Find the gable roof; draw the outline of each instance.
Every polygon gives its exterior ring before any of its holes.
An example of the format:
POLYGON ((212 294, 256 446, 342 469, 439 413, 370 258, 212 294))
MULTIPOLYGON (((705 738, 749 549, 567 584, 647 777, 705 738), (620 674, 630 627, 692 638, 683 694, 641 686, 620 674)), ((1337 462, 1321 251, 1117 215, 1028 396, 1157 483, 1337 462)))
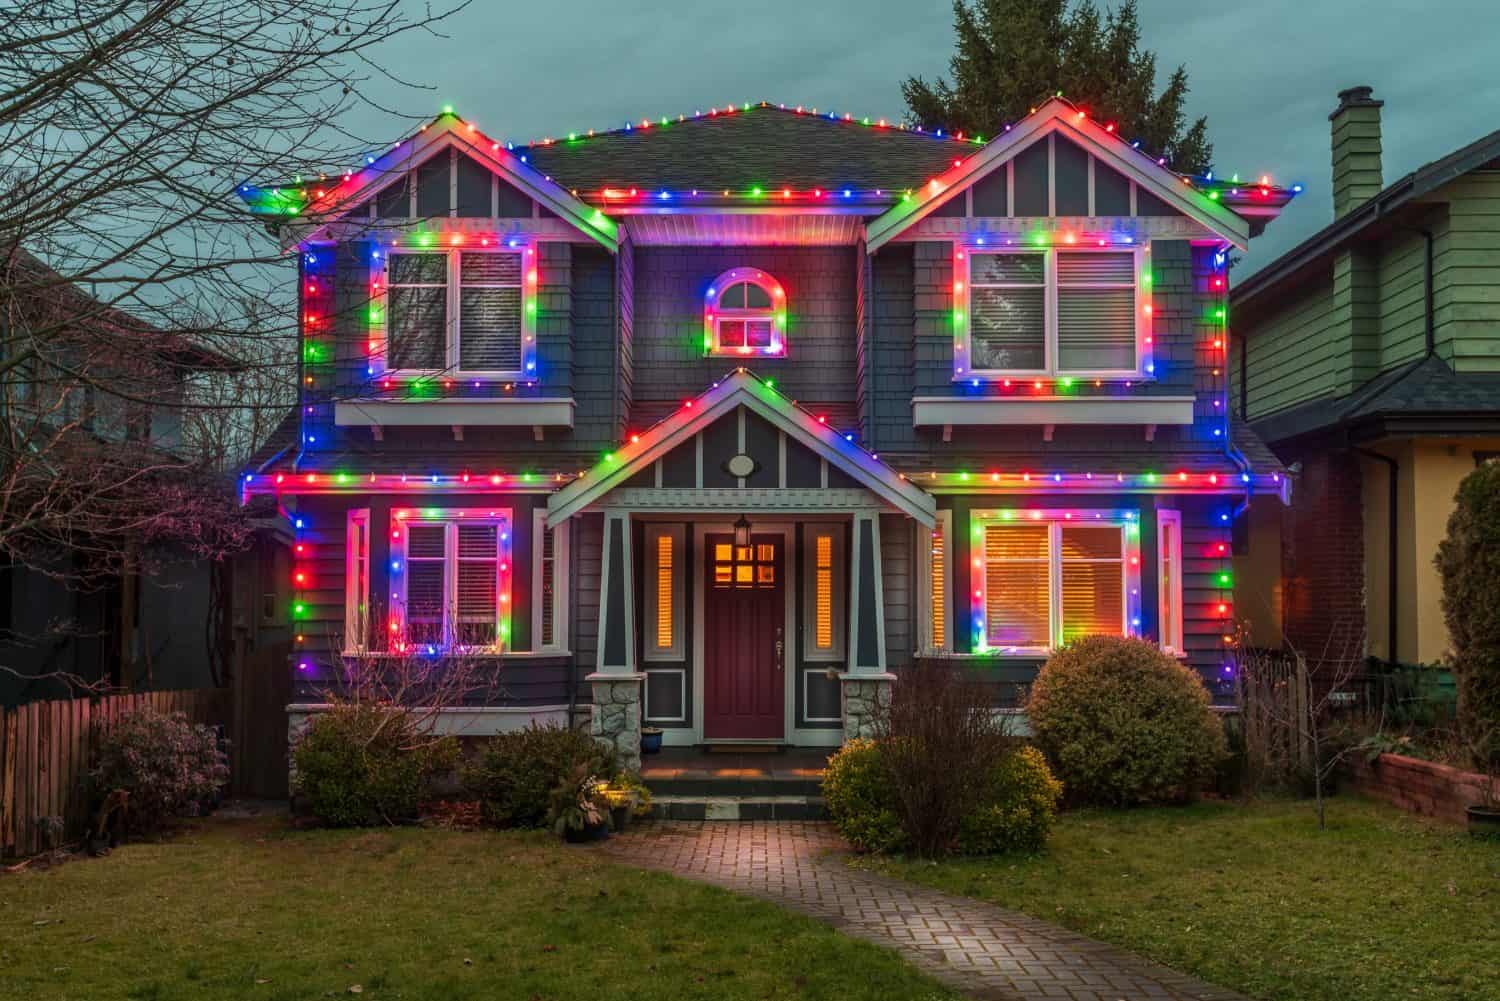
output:
POLYGON ((1389 185, 1357 208, 1337 219, 1235 286, 1231 294, 1233 305, 1239 307, 1279 286, 1288 279, 1299 277, 1304 268, 1316 264, 1342 246, 1364 235, 1373 228, 1390 221, 1389 217, 1398 210, 1468 172, 1500 159, 1500 129, 1437 160, 1427 163, 1389 185))
POLYGON ((310 182, 267 189, 245 184, 237 190, 253 211, 276 216, 303 217, 303 223, 286 226, 281 240, 285 248, 319 238, 352 207, 363 203, 440 151, 452 147, 482 164, 552 212, 611 250, 619 239, 616 223, 526 162, 525 158, 482 135, 473 124, 464 122, 447 109, 415 135, 397 143, 382 156, 367 158, 366 164, 334 181, 310 182))
POLYGON ((856 445, 744 369, 738 369, 697 398, 606 458, 548 499, 548 523, 555 526, 579 512, 648 467, 659 458, 742 405, 829 462, 876 496, 929 528, 935 524, 936 506, 934 498, 878 459, 856 445))

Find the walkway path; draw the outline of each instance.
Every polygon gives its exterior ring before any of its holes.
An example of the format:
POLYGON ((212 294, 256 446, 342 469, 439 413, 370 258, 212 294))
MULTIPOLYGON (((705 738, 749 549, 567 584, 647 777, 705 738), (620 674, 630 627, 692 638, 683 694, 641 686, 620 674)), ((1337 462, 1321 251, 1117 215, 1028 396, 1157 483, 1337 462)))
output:
POLYGON ((1139 1001, 1247 1001, 1241 995, 1205 984, 1110 946, 1012 911, 849 867, 840 856, 848 849, 827 824, 798 822, 710 823, 649 823, 610 839, 604 850, 620 860, 762 897, 828 922, 844 932, 895 949, 919 967, 972 996, 997 1001, 1139 1001))

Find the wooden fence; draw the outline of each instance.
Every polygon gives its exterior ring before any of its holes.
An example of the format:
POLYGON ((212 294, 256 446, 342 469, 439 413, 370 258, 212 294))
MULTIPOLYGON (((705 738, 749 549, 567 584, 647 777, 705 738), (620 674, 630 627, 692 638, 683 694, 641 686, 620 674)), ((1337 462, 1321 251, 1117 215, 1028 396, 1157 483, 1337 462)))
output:
POLYGON ((207 689, 123 694, 71 700, 35 702, 0 711, 0 856, 32 854, 79 836, 87 827, 90 803, 87 779, 94 724, 108 725, 125 713, 148 706, 164 713, 183 712, 192 722, 213 725, 226 724, 230 693, 224 689, 207 689))

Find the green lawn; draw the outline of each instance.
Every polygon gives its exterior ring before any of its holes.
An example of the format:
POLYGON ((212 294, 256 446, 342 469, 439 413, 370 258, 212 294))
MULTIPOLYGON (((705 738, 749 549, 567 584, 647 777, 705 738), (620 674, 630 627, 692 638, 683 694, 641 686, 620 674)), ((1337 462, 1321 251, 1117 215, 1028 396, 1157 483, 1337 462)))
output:
POLYGON ((1389 1001, 1393 999, 1500 999, 1500 845, 1473 841, 1459 828, 1425 822, 1378 803, 1340 797, 1329 804, 1329 829, 1319 832, 1312 803, 1213 804, 1122 812, 1080 812, 1063 815, 1045 856, 931 864, 912 861, 866 863, 917 882, 990 901, 1068 926, 1226 987, 1274 1001, 1389 1001))
POLYGON ((126 846, 105 859, 73 862, 48 871, 0 876, 0 997, 103 999, 242 998, 273 1001, 359 994, 371 998, 599 999, 952 998, 950 993, 885 950, 842 936, 824 925, 715 888, 611 865, 589 848, 569 848, 541 833, 456 832, 420 829, 292 832, 279 820, 204 821, 168 842, 126 846))

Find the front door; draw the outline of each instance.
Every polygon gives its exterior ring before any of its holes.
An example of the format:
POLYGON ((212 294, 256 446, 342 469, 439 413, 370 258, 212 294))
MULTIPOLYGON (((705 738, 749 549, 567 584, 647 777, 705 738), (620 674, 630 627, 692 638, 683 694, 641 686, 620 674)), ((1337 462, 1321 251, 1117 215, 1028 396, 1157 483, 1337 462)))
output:
POLYGON ((781 535, 753 535, 749 546, 735 546, 732 534, 710 534, 706 536, 704 596, 704 740, 779 739, 784 735, 785 688, 783 678, 785 607, 784 541, 781 535))

